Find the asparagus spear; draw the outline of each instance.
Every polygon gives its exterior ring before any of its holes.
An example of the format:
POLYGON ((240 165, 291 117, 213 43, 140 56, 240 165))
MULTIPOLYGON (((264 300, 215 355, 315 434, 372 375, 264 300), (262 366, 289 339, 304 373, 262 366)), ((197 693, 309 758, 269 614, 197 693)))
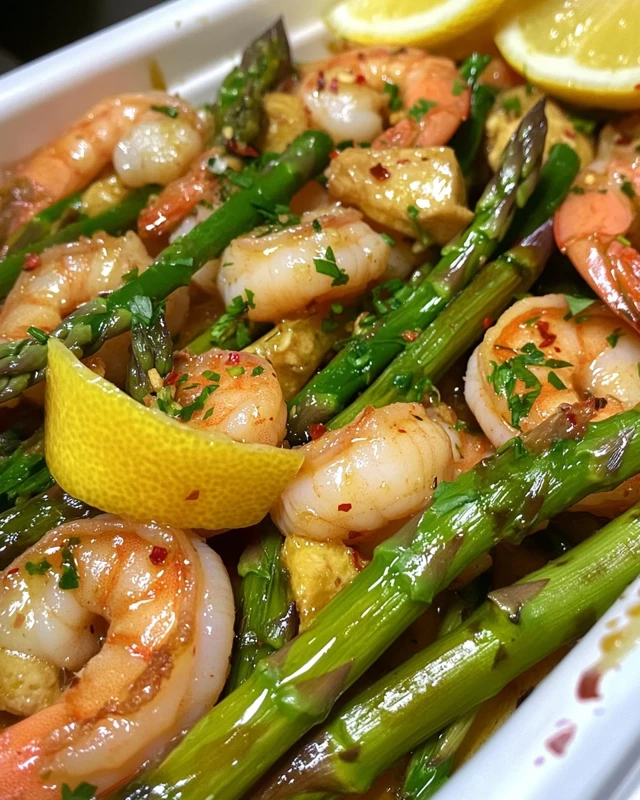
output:
POLYGON ((52 233, 60 226, 69 215, 78 216, 81 208, 81 192, 77 192, 54 203, 35 215, 26 223, 7 237, 3 255, 24 249, 52 233))
MULTIPOLYGON (((18 277, 28 255, 37 254, 54 245, 75 241, 82 236, 90 236, 98 230, 113 234, 119 233, 134 225, 140 212, 145 205, 149 197, 158 187, 148 186, 131 192, 120 204, 92 217, 87 217, 77 222, 69 224, 34 241, 19 250, 13 249, 0 263, 0 299, 6 296, 18 277)), ((48 209, 49 213, 56 206, 52 206, 48 209)))
POLYGON ((485 263, 509 228, 517 205, 524 205, 534 188, 537 181, 546 132, 543 100, 524 117, 505 150, 500 168, 477 203, 474 220, 464 233, 454 242, 443 249, 440 262, 402 307, 386 315, 373 328, 371 332, 353 339, 290 403, 288 430, 290 443, 299 443, 309 440, 308 427, 315 423, 325 423, 343 409, 351 398, 370 383, 390 361, 402 352, 406 343, 403 334, 422 329, 436 317, 451 298, 467 284, 485 263))
POLYGON ((238 564, 238 571, 242 579, 239 607, 240 625, 225 692, 229 693, 245 682, 253 672, 259 660, 281 648, 294 636, 296 623, 295 605, 290 597, 287 576, 281 561, 282 536, 272 523, 265 521, 258 537, 247 546, 238 564))
POLYGON ((470 347, 483 335, 487 319, 496 319, 512 300, 514 293, 528 290, 543 270, 553 247, 552 225, 550 220, 521 243, 485 267, 473 280, 440 314, 411 345, 395 358, 378 379, 349 406, 326 425, 330 429, 336 429, 349 423, 367 406, 381 407, 397 401, 421 400, 427 388, 434 382, 470 347))
POLYGON ((44 431, 41 427, 28 439, 24 442, 9 456, 0 461, 0 504, 3 510, 13 505, 17 497, 27 498, 42 491, 52 485, 54 481, 45 464, 44 451, 44 431))
POLYGON ((478 611, 463 625, 404 663, 353 700, 293 758, 292 766, 286 770, 287 787, 276 778, 260 798, 306 797, 311 789, 314 797, 333 797, 366 790, 375 777, 426 736, 499 692, 515 677, 562 646, 583 635, 640 572, 640 504, 636 506, 574 549, 509 587, 492 592, 478 611), (402 702, 390 703, 388 698, 402 698, 402 702))
MULTIPOLYGON (((80 356, 87 355, 99 348, 104 341, 129 329, 133 314, 143 305, 166 298, 172 291, 188 283, 192 274, 208 260, 219 255, 232 239, 252 228, 261 220, 265 206, 286 202, 311 177, 319 172, 326 165, 332 145, 330 137, 323 132, 307 131, 296 139, 268 172, 257 177, 252 187, 234 195, 208 218, 163 251, 146 271, 109 295, 96 297, 64 320, 52 333, 80 356)), ((20 394, 23 390, 44 377, 47 357, 46 337, 41 332, 37 337, 0 345, 0 403, 20 394)))
MULTIPOLYGON (((513 439, 499 454, 437 489, 430 509, 376 549, 371 563, 321 611, 314 622, 279 652, 262 660, 250 678, 201 720, 162 764, 139 777, 124 795, 130 800, 180 798, 184 800, 202 800, 212 794, 219 800, 241 797, 266 769, 310 728, 324 719, 338 698, 458 574, 501 539, 519 541, 529 527, 549 519, 594 491, 608 490, 640 471, 640 408, 627 411, 585 428, 583 413, 572 408, 538 427, 530 440, 513 439)), ((451 719, 465 711, 457 707, 451 719)))
POLYGON ((145 398, 154 391, 149 373, 152 369, 156 370, 160 378, 164 378, 171 371, 173 364, 173 341, 167 326, 164 313, 164 304, 159 304, 154 309, 149 302, 149 316, 141 316, 140 312, 133 316, 131 327, 132 334, 126 384, 126 392, 142 404, 145 398))
POLYGON ((472 171, 477 153, 483 138, 486 120, 493 106, 497 92, 495 88, 485 85, 479 84, 478 79, 491 60, 491 56, 477 53, 473 53, 462 65, 460 69, 460 74, 467 82, 471 90, 470 112, 467 120, 463 122, 451 141, 451 145, 455 152, 463 174, 468 178, 472 171))
POLYGON ((214 110, 216 140, 223 144, 232 151, 237 151, 238 143, 249 144, 255 141, 262 130, 264 119, 263 94, 293 72, 289 45, 282 18, 250 44, 244 52, 240 65, 234 68, 223 81, 214 110))
POLYGON ((63 492, 57 485, 19 506, 0 514, 0 569, 6 568, 9 564, 50 530, 65 522, 94 515, 97 511, 63 492))

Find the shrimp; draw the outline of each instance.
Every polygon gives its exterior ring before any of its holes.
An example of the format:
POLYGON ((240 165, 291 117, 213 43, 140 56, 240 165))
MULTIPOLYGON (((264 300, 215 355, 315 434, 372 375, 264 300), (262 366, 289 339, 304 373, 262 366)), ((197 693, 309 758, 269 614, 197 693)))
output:
POLYGON ((0 646, 13 654, 33 656, 77 676, 56 702, 0 732, 0 796, 5 800, 59 800, 63 788, 89 782, 101 796, 131 778, 143 764, 164 754, 170 744, 213 706, 225 683, 233 637, 234 605, 229 576, 216 553, 190 533, 165 526, 129 522, 110 515, 68 523, 53 530, 11 564, 0 576, 0 646))
POLYGON ((50 333, 68 314, 101 292, 115 289, 122 284, 122 276, 136 267, 142 272, 150 263, 150 258, 138 237, 129 231, 125 236, 116 238, 103 233, 95 233, 92 238, 82 237, 76 242, 53 246, 42 253, 35 268, 29 271, 23 271, 7 297, 0 313, 0 339, 13 340, 26 337, 29 327, 34 326, 50 333))
POLYGON ((328 131, 335 141, 346 139, 372 141, 374 147, 421 147, 444 145, 468 116, 470 104, 470 92, 453 62, 448 58, 432 56, 419 49, 405 48, 395 49, 375 47, 346 51, 326 61, 308 65, 300 89, 312 122, 328 131), (388 110, 395 111, 395 102, 411 113, 382 133, 388 110))
POLYGON ((248 315, 250 320, 275 322, 282 318, 304 312, 314 303, 325 303, 357 295, 385 272, 391 248, 381 236, 372 230, 356 210, 336 206, 303 214, 300 224, 270 233, 260 231, 235 239, 223 253, 218 278, 218 289, 227 305, 237 296, 245 296, 251 299, 248 315))
POLYGON ((196 112, 184 102, 162 91, 122 95, 105 99, 74 123, 55 140, 17 164, 2 189, 0 200, 0 242, 40 211, 54 202, 82 189, 112 161, 114 149, 140 121, 170 119, 158 111, 153 111, 153 107, 174 109, 179 112, 178 120, 183 114, 197 130, 200 124, 196 112))
MULTIPOLYGON (((620 320, 604 305, 596 300, 576 316, 568 318, 569 309, 565 295, 553 294, 540 297, 531 297, 518 301, 501 316, 496 325, 488 330, 469 362, 465 379, 466 401, 486 435, 496 447, 520 432, 526 433, 564 407, 592 397, 599 398, 593 420, 602 419, 633 407, 640 402, 640 378, 638 374, 640 359, 640 337, 633 328, 620 320)), ((603 514, 619 513, 640 499, 640 479, 633 478, 614 491, 592 496, 589 507, 603 514)), ((579 508, 587 508, 584 500, 579 508)))
POLYGON ((571 192, 556 212, 554 220, 554 232, 557 245, 570 259, 577 270, 613 311, 640 331, 640 254, 638 250, 640 223, 640 155, 637 150, 640 143, 640 114, 635 114, 614 125, 607 125, 601 134, 596 159, 580 175, 571 192))
POLYGON ((251 353, 220 350, 211 350, 201 355, 194 355, 184 352, 177 354, 174 362, 175 392, 175 401, 184 408, 196 402, 189 424, 195 427, 222 432, 236 441, 257 443, 276 446, 282 443, 286 432, 287 411, 281 388, 273 368, 267 360, 251 353))
POLYGON ((454 464, 450 441, 442 427, 429 419, 423 407, 417 403, 397 403, 381 408, 367 407, 353 422, 341 429, 325 433, 318 439, 303 446, 305 461, 300 471, 281 496, 271 512, 272 519, 283 534, 301 536, 315 540, 339 540, 352 545, 372 535, 390 535, 406 520, 426 507, 438 483, 453 478, 454 464))

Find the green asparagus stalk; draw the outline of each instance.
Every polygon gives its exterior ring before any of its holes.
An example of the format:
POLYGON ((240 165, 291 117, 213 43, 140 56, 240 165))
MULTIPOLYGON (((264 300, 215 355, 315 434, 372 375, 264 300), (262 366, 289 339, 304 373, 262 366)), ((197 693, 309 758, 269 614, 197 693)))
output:
POLYGON ((467 82, 471 91, 470 110, 468 119, 463 122, 451 141, 451 146, 454 150, 463 175, 468 178, 471 174, 479 148, 483 139, 486 120, 494 104, 497 91, 492 87, 478 83, 478 79, 491 60, 492 56, 474 53, 461 65, 460 74, 467 82))
POLYGON ((19 250, 13 249, 0 263, 0 298, 6 297, 22 270, 27 255, 39 254, 53 245, 76 241, 82 236, 90 236, 99 230, 112 234, 120 233, 135 225, 138 215, 145 205, 150 195, 160 187, 148 186, 132 192, 119 204, 93 217, 86 217, 80 221, 69 224, 34 241, 19 250))
POLYGON ((44 431, 41 427, 28 439, 19 446, 11 455, 0 461, 0 505, 3 510, 13 505, 17 497, 25 499, 51 486, 54 481, 45 464, 44 449, 44 431))
POLYGON ((308 798, 310 791, 315 799, 366 791, 376 776, 424 738, 496 694, 514 678, 562 646, 583 635, 640 573, 640 504, 635 506, 574 549, 511 586, 491 593, 486 603, 463 625, 413 657, 358 696, 293 757, 292 765, 273 780, 265 791, 257 796, 262 800, 287 797, 308 798), (389 702, 390 698, 402 698, 402 702, 389 702))
POLYGON ((152 308, 149 302, 149 316, 143 316, 139 313, 133 316, 131 327, 132 334, 126 384, 126 393, 142 404, 145 398, 154 391, 149 373, 152 369, 156 370, 160 378, 165 378, 173 368, 173 341, 165 320, 164 303, 152 308))
POLYGON ((288 41, 282 18, 249 45, 244 52, 241 63, 223 81, 214 110, 216 140, 232 151, 237 150, 237 143, 249 144, 255 141, 261 133, 264 121, 263 94, 292 73, 293 69, 288 41))
MULTIPOLYGON (((447 780, 450 774, 454 757, 475 719, 476 711, 471 710, 417 747, 412 755, 407 768, 401 794, 401 800, 429 800, 447 780)), ((445 615, 439 630, 439 638, 444 637, 461 626, 469 616, 486 598, 489 584, 485 573, 458 594, 454 602, 445 615)))
POLYGON ((0 569, 6 568, 9 564, 50 530, 65 522, 95 515, 97 511, 63 492, 57 485, 23 504, 0 514, 0 569))
MULTIPOLYGON (((376 549, 371 563, 319 613, 314 622, 279 652, 262 660, 250 678, 200 721, 161 765, 143 774, 125 793, 126 798, 201 800, 213 794, 217 800, 241 797, 269 766, 314 725, 324 720, 338 698, 431 603, 435 595, 499 540, 519 541, 531 526, 540 524, 593 492, 610 489, 640 471, 640 409, 634 409, 585 427, 583 414, 572 408, 536 428, 532 440, 513 439, 499 454, 460 476, 455 482, 440 484, 429 509, 376 549)), ((451 720, 465 712, 465 708, 456 708, 451 720)))
POLYGON ((395 358, 378 379, 349 406, 327 424, 327 428, 334 429, 342 427, 350 422, 367 406, 381 407, 397 401, 421 400, 427 388, 434 382, 483 335, 487 319, 495 320, 510 303, 515 293, 527 291, 540 275, 550 255, 553 245, 552 223, 548 221, 537 231, 480 271, 470 284, 454 299, 411 345, 395 358))
MULTIPOLYGON (((311 177, 323 169, 327 162, 332 145, 330 137, 323 132, 307 131, 295 140, 269 171, 257 177, 252 186, 230 197, 227 202, 185 236, 181 237, 162 252, 148 269, 109 295, 96 297, 68 317, 51 334, 62 341, 80 357, 96 351, 104 341, 129 329, 133 314, 150 300, 155 302, 165 299, 172 291, 188 283, 192 274, 208 260, 218 256, 231 240, 256 226, 263 217, 262 208, 288 202, 293 194, 311 177)), ((41 336, 0 345, 0 403, 20 394, 24 389, 43 378, 46 370, 47 346, 41 336)))
POLYGON ((402 334, 423 329, 440 313, 449 300, 467 285, 491 255, 509 228, 517 205, 525 205, 537 182, 546 132, 545 104, 541 100, 523 119, 504 152, 500 168, 476 205, 474 221, 457 240, 443 249, 440 262, 402 307, 384 316, 367 334, 355 338, 290 402, 288 436, 291 443, 302 443, 309 439, 309 425, 316 423, 325 423, 342 410, 353 397, 373 381, 376 377, 404 348, 407 342, 402 334))
POLYGON ((7 237, 5 244, 3 255, 25 249, 54 232, 66 221, 68 222, 70 216, 77 217, 81 209, 81 192, 77 192, 52 204, 40 212, 34 215, 30 220, 7 237))
POLYGON ((231 671, 224 691, 228 694, 246 681, 253 672, 259 660, 283 647, 295 634, 296 620, 295 605, 290 596, 286 572, 281 561, 282 536, 272 523, 265 521, 258 537, 247 546, 238 564, 238 571, 242 579, 239 607, 240 623, 236 644, 231 664, 231 671))

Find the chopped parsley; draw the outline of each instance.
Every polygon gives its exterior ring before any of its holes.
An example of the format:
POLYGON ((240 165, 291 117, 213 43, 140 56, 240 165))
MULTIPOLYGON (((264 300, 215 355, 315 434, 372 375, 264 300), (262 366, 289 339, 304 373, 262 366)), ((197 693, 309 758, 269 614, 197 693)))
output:
POLYGON ((210 329, 209 339, 212 346, 221 347, 231 338, 235 336, 237 342, 239 337, 242 342, 247 337, 247 345, 250 340, 249 332, 243 322, 243 318, 248 312, 250 308, 255 308, 254 291, 245 288, 246 300, 240 295, 236 296, 226 308, 225 312, 210 329))
POLYGON ((520 429, 520 420, 528 415, 534 403, 540 394, 542 387, 540 380, 528 367, 535 366, 547 367, 553 369, 573 366, 568 362, 555 359, 546 359, 544 353, 536 347, 534 343, 529 342, 520 349, 519 354, 499 364, 495 361, 491 362, 492 368, 491 374, 487 376, 489 382, 493 384, 495 392, 505 398, 511 415, 511 426, 520 429), (528 391, 521 394, 516 394, 516 384, 519 379, 528 391))
POLYGON ((323 258, 314 258, 313 260, 316 272, 331 277, 332 281, 331 286, 338 286, 347 284, 349 281, 349 277, 345 270, 341 269, 337 264, 334 252, 332 248, 328 247, 323 258))
POLYGON ((416 233, 416 237, 421 244, 426 247, 433 244, 433 239, 429 233, 425 230, 419 220, 419 211, 417 207, 413 205, 408 205, 407 210, 409 218, 416 233))
POLYGON ((214 382, 220 382, 220 374, 215 372, 211 370, 204 370, 201 375, 207 380, 214 382))
POLYGON ((211 417, 213 413, 214 409, 213 407, 209 407, 203 416, 203 420, 205 420, 205 421, 211 417))
POLYGON ((207 399, 220 386, 217 384, 211 384, 204 387, 198 396, 189 404, 185 406, 178 412, 183 421, 189 421, 197 410, 203 410, 207 399))
POLYGON ((322 226, 318 219, 314 219, 312 222, 312 228, 314 232, 318 233, 322 232, 322 226))
MULTIPOLYGON (((74 556, 70 547, 68 546, 62 548, 61 554, 62 560, 62 573, 58 582, 59 589, 70 590, 78 588, 79 584, 79 580, 77 568, 74 556)), ((73 544, 70 539, 69 544, 73 544)))
POLYGON ((621 336, 623 336, 623 332, 620 328, 616 328, 610 335, 606 337, 606 340, 612 349, 615 348, 621 336))
POLYGON ((252 202, 252 206, 263 216, 266 226, 264 231, 262 231, 262 235, 278 232, 288 227, 296 225, 300 222, 300 217, 292 213, 288 205, 280 204, 273 204, 252 202))
POLYGON ((517 97, 510 97, 503 100, 501 104, 504 111, 515 116, 521 116, 522 110, 520 99, 517 97))
POLYGON ((260 375, 265 371, 263 367, 259 365, 253 368, 251 375, 252 377, 256 377, 260 375))
POLYGON ((167 116, 173 119, 178 117, 179 113, 178 109, 172 106, 162 105, 152 105, 151 110, 158 112, 167 116))
POLYGON ((348 350, 347 359, 354 368, 359 369, 365 368, 370 364, 371 358, 371 349, 368 343, 355 338, 350 344, 348 350))
POLYGON ((587 308, 593 304, 594 300, 593 298, 588 298, 579 296, 567 295, 565 293, 565 299, 569 308, 569 314, 564 318, 569 319, 578 315, 587 308))
POLYGON ((551 371, 548 374, 548 380, 551 385, 556 389, 560 391, 566 389, 567 387, 558 375, 555 372, 551 371))
POLYGON ((524 323, 526 327, 531 327, 541 318, 539 314, 525 321, 525 323, 524 323))
POLYGON ((29 561, 25 563, 25 569, 29 575, 43 575, 51 568, 51 564, 45 559, 37 563, 29 561))
POLYGON ((399 308, 402 304, 400 299, 396 296, 404 287, 404 282, 397 278, 385 282, 375 287, 372 292, 373 304, 375 310, 379 316, 383 316, 390 312, 399 308))
POLYGON ((438 105, 436 102, 424 99, 421 99, 413 105, 407 114, 419 122, 430 110, 438 105))
POLYGON ((344 140, 336 144, 335 148, 339 153, 347 149, 354 147, 354 140, 344 140))
POLYGON ((49 335, 44 331, 34 326, 28 327, 27 333, 35 340, 42 345, 46 345, 48 341, 49 335))
POLYGON ((393 386, 397 388, 401 392, 405 393, 411 388, 413 381, 413 373, 401 373, 396 375, 393 380, 393 386))
POLYGON ((144 295, 135 295, 130 301, 128 306, 132 316, 133 320, 141 324, 146 327, 150 325, 153 315, 153 305, 151 299, 144 295))
POLYGON ((62 800, 94 800, 97 787, 86 782, 82 782, 73 790, 68 784, 63 783, 61 788, 62 792, 62 800))
POLYGON ((571 123, 574 130, 585 135, 590 136, 594 133, 596 126, 596 121, 576 115, 570 114, 569 113, 568 118, 571 123))
POLYGON ((251 343, 252 339, 246 321, 240 321, 237 326, 236 335, 236 343, 238 348, 243 349, 251 343))
POLYGON ((635 198, 636 194, 633 187, 632 183, 628 180, 624 180, 621 185, 621 189, 623 193, 631 199, 635 198))
POLYGON ((380 234, 381 237, 385 242, 387 244, 391 247, 395 247, 396 243, 394 239, 388 234, 384 232, 380 234))
POLYGON ((389 81, 385 81, 383 92, 389 96, 389 110, 393 112, 401 110, 402 106, 402 101, 399 95, 399 88, 397 84, 389 81))

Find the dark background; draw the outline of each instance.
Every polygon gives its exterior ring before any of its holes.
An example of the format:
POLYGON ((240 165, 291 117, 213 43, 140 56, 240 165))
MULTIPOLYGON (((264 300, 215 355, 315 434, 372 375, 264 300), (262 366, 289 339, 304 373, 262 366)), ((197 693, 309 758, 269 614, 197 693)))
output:
POLYGON ((45 54, 119 21, 159 4, 161 0, 3 0, 0 28, 0 73, 45 54))

